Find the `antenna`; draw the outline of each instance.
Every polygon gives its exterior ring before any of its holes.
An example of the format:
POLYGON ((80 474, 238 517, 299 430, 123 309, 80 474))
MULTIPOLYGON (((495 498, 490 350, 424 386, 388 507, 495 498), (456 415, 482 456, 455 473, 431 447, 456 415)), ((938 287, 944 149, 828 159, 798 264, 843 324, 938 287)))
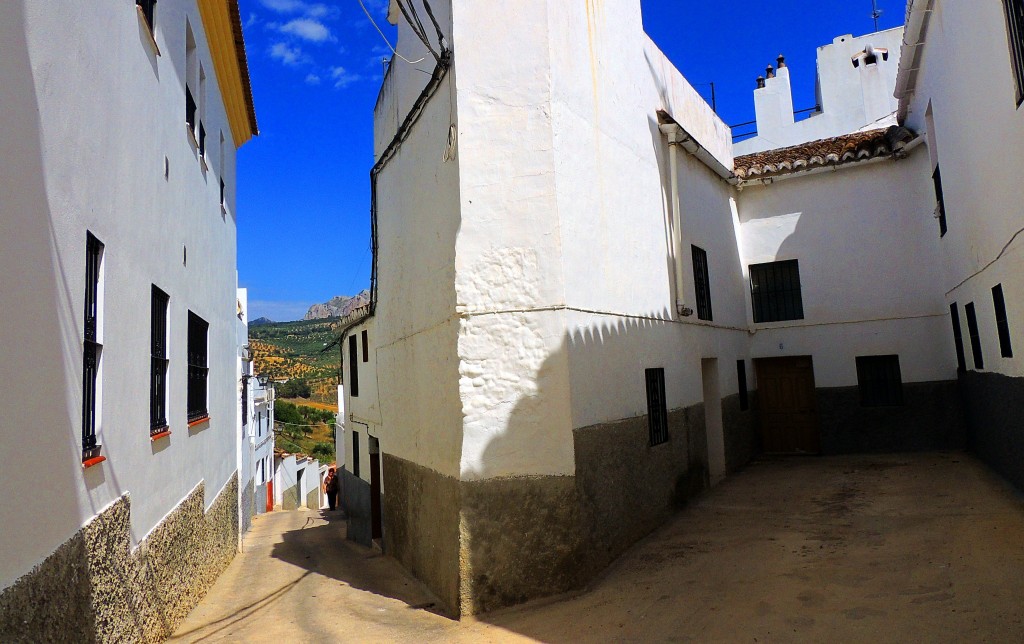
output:
POLYGON ((874 21, 874 30, 877 32, 879 29, 878 20, 884 12, 878 8, 877 4, 877 0, 872 0, 872 17, 874 21))

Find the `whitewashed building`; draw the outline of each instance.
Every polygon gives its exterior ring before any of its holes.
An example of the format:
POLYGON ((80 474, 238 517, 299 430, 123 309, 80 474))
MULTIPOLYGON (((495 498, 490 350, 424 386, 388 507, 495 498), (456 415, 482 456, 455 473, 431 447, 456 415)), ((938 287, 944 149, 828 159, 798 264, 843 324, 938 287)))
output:
POLYGON ((235 555, 238 535, 237 405, 235 150, 257 132, 237 3, 211 0, 115 1, 103 5, 12 0, 0 3, 0 159, 0 267, 6 277, 0 283, 0 353, 3 483, 6 499, 41 499, 35 511, 19 501, 0 504, 4 543, 0 559, 0 633, 12 641, 154 641, 168 636, 235 555))
POLYGON ((760 137, 737 154, 730 131, 643 32, 639 0, 583 4, 546 0, 513 6, 465 0, 414 2, 426 30, 418 35, 393 1, 402 55, 435 62, 432 76, 396 61, 386 74, 375 112, 373 299, 364 316, 346 323, 343 337, 346 509, 353 518, 350 537, 368 544, 374 539, 429 586, 454 614, 476 613, 581 586, 690 497, 742 466, 757 452, 824 453, 960 448, 1004 448, 992 462, 1018 472, 1020 409, 992 402, 1019 387, 1019 358, 995 356, 994 336, 1016 338, 1021 284, 1016 239, 1023 221, 1001 164, 1020 129, 1015 117, 1013 53, 1024 47, 997 3, 975 15, 960 7, 948 20, 971 28, 929 30, 917 19, 943 20, 943 2, 912 2, 905 45, 898 30, 838 38, 819 55, 821 114, 795 123, 786 68, 755 92, 760 137), (960 374, 948 313, 955 302, 990 371, 960 374), (972 74, 963 55, 983 33, 1010 33, 1009 43, 989 37, 981 51, 985 74, 972 74), (963 119, 974 96, 1005 96, 982 121, 963 119), (957 172, 937 209, 938 163, 957 172), (966 205, 986 198, 993 204, 980 215, 966 205), (940 102, 951 106, 937 128, 940 102), (957 35, 935 44, 935 32, 957 35), (1002 309, 993 289, 1002 283, 1002 309))
POLYGON ((252 402, 252 415, 250 421, 249 438, 253 445, 254 473, 254 510, 256 514, 263 514, 273 510, 274 502, 273 482, 275 477, 274 469, 275 435, 273 430, 274 424, 274 412, 275 390, 271 380, 257 376, 250 380, 250 394, 252 402))

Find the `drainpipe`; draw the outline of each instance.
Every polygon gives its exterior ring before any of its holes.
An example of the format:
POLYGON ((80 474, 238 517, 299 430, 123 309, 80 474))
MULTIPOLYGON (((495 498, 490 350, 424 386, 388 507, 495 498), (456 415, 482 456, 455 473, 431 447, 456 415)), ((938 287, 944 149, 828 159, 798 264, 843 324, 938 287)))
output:
POLYGON ((661 126, 662 132, 668 136, 670 167, 670 181, 672 220, 673 256, 676 292, 675 303, 676 313, 682 317, 688 317, 693 314, 693 310, 685 305, 684 288, 683 243, 678 178, 678 148, 682 145, 686 145, 680 139, 683 133, 680 127, 671 124, 661 126))

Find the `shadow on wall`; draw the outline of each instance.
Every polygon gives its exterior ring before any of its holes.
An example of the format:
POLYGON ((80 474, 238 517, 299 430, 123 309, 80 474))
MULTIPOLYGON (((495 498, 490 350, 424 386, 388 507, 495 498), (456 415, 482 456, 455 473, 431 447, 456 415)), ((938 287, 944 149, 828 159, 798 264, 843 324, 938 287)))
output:
MULTIPOLYGON (((645 319, 620 320, 598 328, 574 331, 544 362, 536 375, 537 392, 518 401, 504 432, 492 439, 483 453, 481 479, 461 483, 462 535, 462 614, 483 612, 583 587, 629 547, 665 522, 676 510, 709 485, 707 443, 702 402, 669 411, 669 441, 652 447, 646 413, 644 368, 665 367, 670 378, 696 378, 700 390, 699 359, 697 371, 673 369, 666 361, 684 360, 686 355, 666 356, 658 347, 687 347, 686 335, 698 329, 665 321, 667 310, 645 319), (575 476, 541 476, 489 478, 487 463, 506 458, 511 450, 529 449, 522 439, 543 431, 557 432, 560 428, 537 428, 538 406, 562 391, 550 389, 567 360, 576 381, 595 371, 620 372, 623 376, 605 379, 614 391, 586 387, 573 393, 578 406, 586 397, 605 396, 627 399, 634 408, 632 416, 574 430, 575 476)), ((757 451, 752 411, 739 412, 737 395, 723 400, 723 415, 730 424, 726 429, 727 459, 733 471, 745 465, 757 451)), ((693 388, 671 380, 665 384, 675 399, 693 388)))

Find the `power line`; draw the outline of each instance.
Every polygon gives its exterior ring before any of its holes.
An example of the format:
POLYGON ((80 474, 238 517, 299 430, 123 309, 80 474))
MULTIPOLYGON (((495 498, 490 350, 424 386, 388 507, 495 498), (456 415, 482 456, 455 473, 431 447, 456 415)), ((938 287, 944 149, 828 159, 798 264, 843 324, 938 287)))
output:
POLYGON ((409 64, 417 64, 427 59, 424 57, 416 61, 411 61, 398 53, 396 49, 391 45, 386 36, 374 20, 370 13, 365 6, 362 0, 357 0, 367 17, 395 56, 409 64))

